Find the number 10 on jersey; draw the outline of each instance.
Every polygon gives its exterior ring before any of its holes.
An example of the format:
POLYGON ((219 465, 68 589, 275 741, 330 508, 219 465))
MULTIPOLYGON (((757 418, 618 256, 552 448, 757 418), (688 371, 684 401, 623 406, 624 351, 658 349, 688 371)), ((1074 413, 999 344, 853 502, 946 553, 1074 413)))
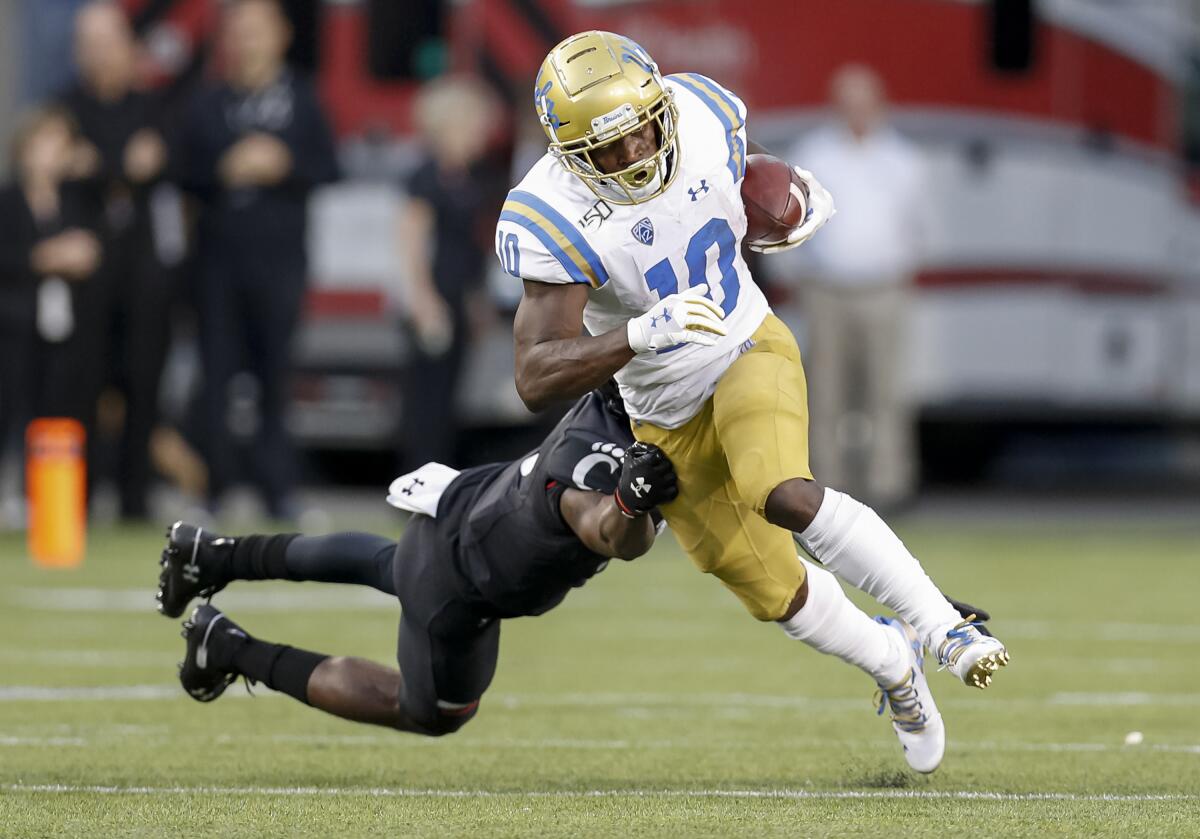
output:
MULTIPOLYGON (((727 220, 719 217, 713 217, 690 238, 685 254, 685 263, 688 274, 688 287, 694 287, 707 282, 708 253, 714 245, 718 248, 717 265, 721 276, 720 280, 721 300, 713 296, 713 284, 709 282, 709 290, 706 295, 720 306, 725 316, 729 315, 737 305, 740 288, 740 279, 734 262, 737 252, 737 241, 727 220)), ((665 258, 646 270, 645 277, 648 287, 662 299, 680 291, 679 280, 669 260, 665 258)))

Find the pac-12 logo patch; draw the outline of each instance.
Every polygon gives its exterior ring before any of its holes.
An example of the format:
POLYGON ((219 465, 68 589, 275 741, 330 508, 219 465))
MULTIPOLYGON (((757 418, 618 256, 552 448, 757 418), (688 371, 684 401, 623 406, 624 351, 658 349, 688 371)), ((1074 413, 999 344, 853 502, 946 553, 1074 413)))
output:
POLYGON ((647 246, 652 245, 654 240, 654 230, 653 225, 648 217, 644 217, 634 224, 631 231, 635 239, 647 246))

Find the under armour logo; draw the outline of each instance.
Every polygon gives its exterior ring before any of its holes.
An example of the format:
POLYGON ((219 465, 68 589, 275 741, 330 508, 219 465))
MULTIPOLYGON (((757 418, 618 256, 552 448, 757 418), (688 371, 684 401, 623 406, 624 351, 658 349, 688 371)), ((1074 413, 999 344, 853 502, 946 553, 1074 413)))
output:
POLYGON ((417 486, 422 486, 426 483, 418 478, 414 478, 412 484, 401 490, 401 494, 412 496, 417 486))
POLYGON ((643 477, 639 476, 631 484, 631 489, 636 497, 641 498, 652 489, 652 485, 646 482, 646 481, 643 477))
POLYGON ((688 192, 691 197, 691 201, 694 202, 698 201, 699 195, 709 192, 709 187, 706 182, 706 179, 702 179, 698 188, 688 188, 688 192))
POLYGON ((192 583, 198 583, 199 579, 199 566, 194 562, 184 563, 182 570, 182 574, 185 581, 192 583))
POLYGON ((659 315, 651 317, 651 327, 654 328, 658 326, 660 321, 664 323, 670 323, 672 319, 667 308, 659 315))

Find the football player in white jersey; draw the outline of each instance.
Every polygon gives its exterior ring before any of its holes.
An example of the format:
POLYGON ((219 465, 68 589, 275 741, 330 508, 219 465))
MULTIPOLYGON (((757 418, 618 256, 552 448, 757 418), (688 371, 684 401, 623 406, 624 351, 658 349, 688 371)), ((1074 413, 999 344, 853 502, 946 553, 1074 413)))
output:
MULTIPOLYGON (((740 190, 747 154, 758 149, 746 139, 746 108, 739 98, 712 80, 692 72, 663 77, 647 52, 627 37, 593 30, 569 37, 550 51, 535 80, 534 105, 549 140, 549 151, 509 194, 498 223, 495 248, 505 270, 524 281, 524 295, 515 322, 517 389, 531 410, 580 395, 615 375, 638 439, 663 448, 679 475, 679 496, 661 509, 682 547, 699 568, 718 577, 758 620, 777 621, 788 635, 862 668, 879 684, 879 713, 888 708, 910 766, 932 772, 944 753, 944 727, 923 673, 925 648, 965 683, 984 688, 1008 656, 1004 646, 955 611, 896 536, 869 507, 814 480, 808 462, 806 385, 797 342, 770 309, 739 251, 747 226, 740 190), (847 600, 834 574, 893 609, 901 619, 869 618, 847 600), (793 538, 821 565, 797 557, 793 538)), ((810 173, 796 169, 808 188, 809 216, 784 242, 763 251, 797 246, 815 233, 833 215, 833 200, 810 173)))

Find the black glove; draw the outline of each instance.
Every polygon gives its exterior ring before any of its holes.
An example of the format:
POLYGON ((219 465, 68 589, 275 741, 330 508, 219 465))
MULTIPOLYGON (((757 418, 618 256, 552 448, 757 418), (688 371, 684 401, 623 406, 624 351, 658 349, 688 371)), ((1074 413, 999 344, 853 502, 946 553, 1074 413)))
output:
POLYGON ((618 507, 623 514, 631 518, 641 516, 659 505, 673 500, 678 494, 677 479, 671 463, 663 451, 656 446, 636 441, 624 454, 617 488, 613 494, 618 507))
POLYGON ((978 623, 977 628, 984 635, 991 636, 992 634, 983 622, 990 620, 992 616, 987 611, 964 602, 958 601, 948 596, 943 594, 946 599, 964 620, 973 615, 978 623))

